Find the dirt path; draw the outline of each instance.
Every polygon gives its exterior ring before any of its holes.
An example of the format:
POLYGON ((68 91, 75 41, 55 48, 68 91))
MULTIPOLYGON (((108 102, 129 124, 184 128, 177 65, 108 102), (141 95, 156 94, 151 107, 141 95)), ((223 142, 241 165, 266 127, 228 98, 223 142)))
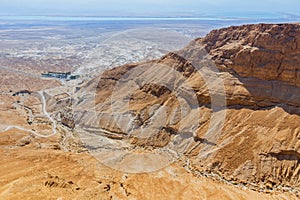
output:
POLYGON ((45 98, 43 91, 39 91, 38 93, 40 94, 42 102, 42 109, 44 114, 52 123, 52 131, 53 133, 45 137, 50 137, 56 134, 57 132, 56 127, 57 129, 57 125, 56 122, 47 111, 46 99, 45 98))

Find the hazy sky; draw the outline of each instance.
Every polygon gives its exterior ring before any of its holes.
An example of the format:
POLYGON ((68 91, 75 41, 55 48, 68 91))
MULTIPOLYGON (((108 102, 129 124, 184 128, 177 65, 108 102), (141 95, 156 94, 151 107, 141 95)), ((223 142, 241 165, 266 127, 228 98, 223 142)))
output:
POLYGON ((252 11, 269 12, 300 13, 300 0, 253 0, 249 1, 241 0, 0 0, 0 15, 18 14, 19 15, 49 15, 53 14, 66 15, 150 15, 172 15, 176 14, 180 15, 185 13, 202 15, 201 14, 220 13, 225 15, 229 13, 247 13, 252 11))

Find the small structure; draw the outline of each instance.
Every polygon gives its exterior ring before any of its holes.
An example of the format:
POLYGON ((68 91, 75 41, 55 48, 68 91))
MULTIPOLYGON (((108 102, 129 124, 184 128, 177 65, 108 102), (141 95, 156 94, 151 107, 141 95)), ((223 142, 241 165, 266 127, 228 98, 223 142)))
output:
POLYGON ((70 80, 74 80, 80 77, 79 75, 75 75, 73 74, 72 76, 71 72, 49 72, 45 73, 42 73, 41 76, 47 78, 54 78, 63 79, 70 80))
POLYGON ((53 78, 63 79, 67 79, 69 75, 70 77, 71 73, 72 72, 49 72, 45 73, 42 73, 42 77, 53 78))
POLYGON ((73 80, 77 79, 81 76, 79 75, 70 75, 68 78, 68 79, 73 80))

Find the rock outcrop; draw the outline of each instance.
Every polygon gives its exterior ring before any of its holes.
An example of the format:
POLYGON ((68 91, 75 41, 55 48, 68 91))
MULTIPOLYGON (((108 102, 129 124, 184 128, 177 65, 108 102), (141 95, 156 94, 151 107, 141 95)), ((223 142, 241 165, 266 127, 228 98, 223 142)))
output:
POLYGON ((300 86, 300 76, 299 65, 297 65, 300 61, 299 55, 300 51, 299 47, 300 45, 300 26, 296 24, 279 24, 275 25, 269 24, 261 24, 257 25, 253 25, 235 26, 223 29, 215 30, 210 33, 204 38, 197 41, 205 44, 205 48, 213 57, 217 64, 225 66, 234 70, 238 74, 243 77, 253 77, 265 80, 273 80, 282 81, 294 86, 300 86))
MULTIPOLYGON (((150 146, 154 148, 169 148, 176 151, 190 160, 192 169, 196 171, 218 174, 227 180, 240 182, 257 187, 280 188, 287 186, 300 189, 300 125, 300 24, 258 24, 254 25, 235 26, 212 31, 204 38, 197 39, 180 51, 168 54, 160 59, 145 63, 122 66, 105 72, 101 77, 90 82, 86 88, 96 87, 94 103, 99 120, 87 120, 91 114, 87 111, 76 114, 79 123, 83 127, 92 127, 112 132, 120 136, 120 139, 141 147, 150 146), (226 104, 222 105, 222 97, 226 98, 226 104), (146 131, 148 136, 139 136, 146 131), (224 93, 218 89, 224 89, 224 93)), ((89 103, 85 102, 80 102, 81 108, 89 103)))

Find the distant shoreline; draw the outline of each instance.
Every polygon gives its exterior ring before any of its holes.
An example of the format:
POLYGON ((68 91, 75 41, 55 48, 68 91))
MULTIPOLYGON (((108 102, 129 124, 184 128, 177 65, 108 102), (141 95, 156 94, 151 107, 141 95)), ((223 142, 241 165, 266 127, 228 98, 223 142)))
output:
MULTIPOLYGON (((228 18, 224 17, 174 17, 113 17, 91 16, 35 16, 23 15, 25 16, 19 15, 0 15, 0 20, 24 20, 24 21, 28 20, 41 21, 174 21, 178 20, 187 21, 203 21, 201 20, 210 21, 225 21, 246 20, 253 20, 253 19, 245 17, 232 17, 228 18)), ((282 20, 282 18, 274 18, 266 16, 266 17, 260 19, 267 20, 282 20)))

